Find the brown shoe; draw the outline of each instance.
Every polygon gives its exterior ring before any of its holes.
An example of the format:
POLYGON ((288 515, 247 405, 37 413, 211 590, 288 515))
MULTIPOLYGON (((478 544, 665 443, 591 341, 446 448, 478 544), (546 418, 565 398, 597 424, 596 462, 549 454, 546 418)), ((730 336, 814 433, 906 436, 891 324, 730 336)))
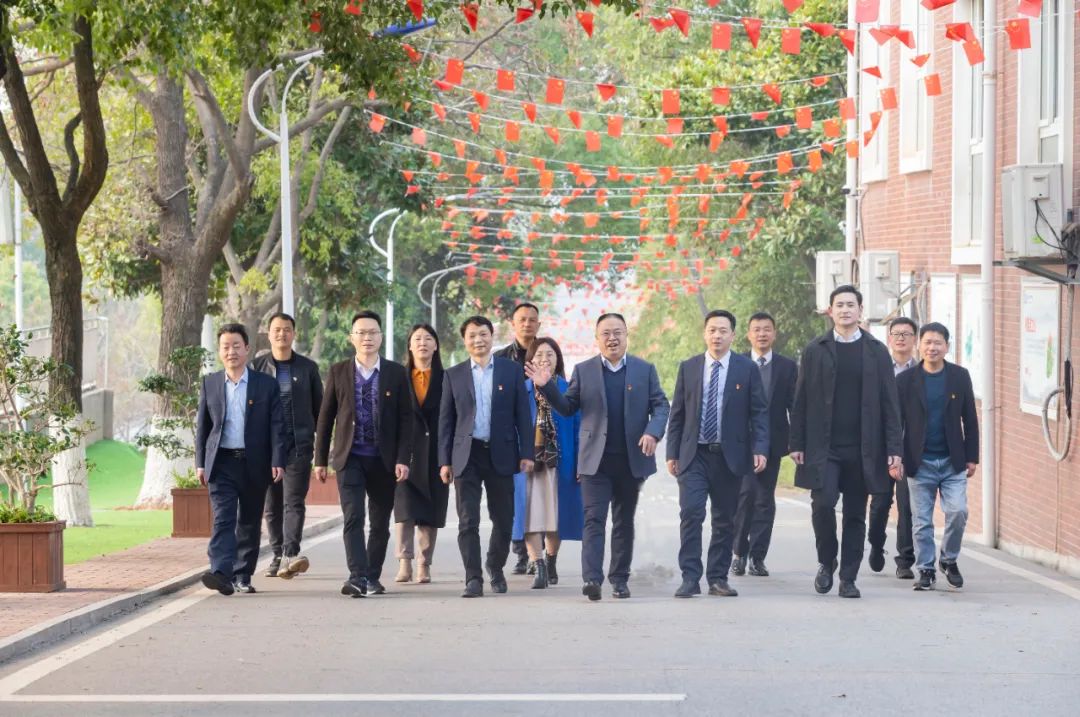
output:
POLYGON ((411 559, 399 559, 399 570, 395 578, 395 582, 400 583, 406 583, 411 581, 413 576, 412 565, 411 559))
POLYGON ((737 591, 729 586, 727 580, 717 580, 709 583, 709 595, 728 597, 733 597, 738 595, 737 591))
POLYGON ((284 557, 278 572, 277 577, 288 580, 308 570, 310 566, 310 562, 307 556, 284 557))

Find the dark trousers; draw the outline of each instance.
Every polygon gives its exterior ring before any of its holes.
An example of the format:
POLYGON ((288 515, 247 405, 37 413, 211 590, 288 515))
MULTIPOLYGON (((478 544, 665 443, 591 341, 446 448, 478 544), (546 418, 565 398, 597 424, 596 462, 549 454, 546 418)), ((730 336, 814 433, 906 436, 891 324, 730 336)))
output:
POLYGON ((750 473, 743 477, 739 495, 735 519, 735 541, 734 554, 744 557, 748 556, 760 561, 765 559, 770 545, 775 520, 776 510, 775 490, 782 458, 778 457, 769 460, 764 470, 759 474, 750 473))
POLYGON ((223 574, 228 578, 249 577, 254 573, 258 557, 261 538, 261 524, 263 502, 270 476, 257 476, 248 468, 245 458, 219 451, 208 484, 213 516, 213 526, 208 551, 212 571, 223 574))
POLYGON ((861 459, 857 456, 830 456, 826 465, 823 488, 811 490, 812 518, 819 564, 829 567, 840 552, 839 575, 841 580, 852 581, 856 579, 863 556, 866 528, 867 492, 862 472, 861 459), (838 545, 835 507, 843 493, 842 524, 842 539, 838 545))
POLYGON ((467 466, 460 476, 455 479, 456 504, 459 522, 458 543, 465 571, 466 582, 476 579, 483 580, 479 531, 481 495, 486 490, 488 513, 492 526, 486 559, 486 566, 492 579, 503 578, 503 571, 509 554, 514 512, 514 494, 513 475, 499 475, 492 464, 490 450, 484 442, 473 441, 467 466))
POLYGON ((264 511, 265 519, 272 549, 275 556, 293 557, 299 555, 305 517, 305 502, 310 483, 312 456, 310 452, 296 453, 286 466, 284 480, 271 483, 267 491, 264 511))
POLYGON ((732 547, 735 534, 734 518, 742 480, 731 472, 718 445, 713 451, 701 444, 691 464, 677 477, 679 487, 681 544, 678 557, 683 580, 699 582, 703 574, 702 555, 702 535, 707 501, 711 500, 712 526, 705 573, 709 583, 726 580, 732 559, 732 547))
MULTIPOLYGON (((898 567, 911 568, 915 562, 915 556, 912 529, 912 517, 910 496, 906 476, 895 483, 897 511, 897 533, 895 562, 898 567)), ((868 530, 868 539, 871 546, 883 550, 886 540, 886 529, 892 503, 892 490, 890 486, 890 492, 871 495, 870 502, 868 530)))
POLYGON ((343 470, 338 475, 339 496, 343 514, 343 538, 351 583, 361 579, 380 580, 390 535, 389 526, 393 510, 395 479, 386 469, 380 457, 350 455, 343 470), (365 513, 365 496, 370 517, 370 533, 366 542, 364 533, 365 513))
POLYGON ((582 573, 584 581, 602 583, 605 546, 605 535, 609 506, 612 518, 611 555, 607 579, 613 583, 626 582, 629 578, 633 552, 634 530, 634 516, 643 480, 633 477, 626 454, 605 454, 600 462, 598 474, 581 477, 581 489, 584 512, 582 547, 582 573))

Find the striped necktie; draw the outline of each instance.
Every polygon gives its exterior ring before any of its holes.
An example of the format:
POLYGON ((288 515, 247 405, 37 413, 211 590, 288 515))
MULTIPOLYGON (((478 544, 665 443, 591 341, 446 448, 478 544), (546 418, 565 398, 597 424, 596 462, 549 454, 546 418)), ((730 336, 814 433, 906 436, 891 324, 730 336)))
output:
POLYGON ((717 438, 718 418, 718 401, 719 379, 720 362, 717 361, 712 364, 710 375, 710 380, 702 433, 707 442, 712 442, 712 439, 717 438))

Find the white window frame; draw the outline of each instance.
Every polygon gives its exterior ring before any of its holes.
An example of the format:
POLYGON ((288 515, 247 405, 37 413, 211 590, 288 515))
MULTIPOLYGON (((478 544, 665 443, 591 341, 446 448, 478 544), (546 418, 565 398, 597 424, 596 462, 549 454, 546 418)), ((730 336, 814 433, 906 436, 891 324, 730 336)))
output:
MULTIPOLYGON (((982 193, 982 178, 974 176, 971 167, 973 157, 981 155, 986 162, 985 144, 980 128, 977 137, 972 130, 973 106, 977 94, 982 92, 981 82, 974 80, 977 73, 968 62, 961 42, 954 42, 952 62, 953 85, 952 190, 951 215, 952 263, 956 265, 971 265, 980 263, 982 237, 975 234, 973 217, 975 193, 982 193)), ((984 0, 962 0, 954 5, 954 22, 970 22, 975 29, 978 37, 982 41, 981 24, 984 0)))
POLYGON ((931 59, 921 68, 916 67, 901 50, 899 93, 899 141, 898 145, 899 169, 901 174, 932 170, 933 125, 932 121, 934 98, 927 95, 925 87, 924 78, 933 72, 934 30, 935 26, 933 14, 918 2, 901 2, 901 27, 912 28, 916 48, 910 52, 911 58, 923 54, 931 54, 931 59), (922 137, 922 145, 918 144, 918 137, 922 137))
MULTIPOLYGON (((889 118, 893 111, 883 111, 881 107, 880 91, 890 86, 890 41, 880 46, 868 32, 859 32, 859 57, 860 71, 858 140, 860 145, 859 177, 861 185, 888 179, 889 147, 889 118), (870 113, 876 111, 882 111, 882 117, 874 136, 868 145, 863 145, 863 133, 871 128, 870 113), (878 66, 882 75, 880 80, 862 71, 863 68, 878 66)), ((880 0, 880 18, 891 18, 890 0, 880 0)))
MULTIPOLYGON (((1042 120, 1040 86, 1043 62, 1042 18, 1030 18, 1032 47, 1018 52, 1017 103, 1017 164, 1061 163, 1063 167, 1063 194, 1067 205, 1071 205, 1073 190, 1073 137, 1072 126, 1074 90, 1074 58, 1072 50, 1075 30, 1075 0, 1059 0, 1058 15, 1058 81, 1059 113, 1054 122, 1042 120), (1041 156, 1042 141, 1056 136, 1059 151, 1056 157, 1041 156), (1033 92, 1040 98, 1040 102, 1031 102, 1033 92)), ((1044 0, 1043 15, 1053 12, 1052 0, 1044 0)))

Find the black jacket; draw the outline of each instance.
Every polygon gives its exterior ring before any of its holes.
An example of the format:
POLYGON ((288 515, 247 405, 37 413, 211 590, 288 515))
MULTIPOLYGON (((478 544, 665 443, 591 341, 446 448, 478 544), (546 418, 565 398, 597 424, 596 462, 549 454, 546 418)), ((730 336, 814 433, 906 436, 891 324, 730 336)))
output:
MULTIPOLYGON (((250 477, 271 482, 271 467, 286 467, 288 443, 277 382, 263 374, 249 370, 246 391, 246 408, 244 426, 244 440, 245 458, 250 477)), ((221 442, 227 408, 226 404, 225 371, 217 371, 203 377, 200 391, 195 440, 195 468, 204 468, 207 481, 214 480, 213 469, 221 442)))
MULTIPOLYGON (((768 399, 770 447, 768 457, 770 461, 778 460, 789 453, 790 425, 789 413, 793 410, 798 376, 798 364, 793 360, 774 351, 772 359, 770 386, 767 392, 768 399)), ((753 360, 752 353, 744 354, 753 360)))
MULTIPOLYGON (((796 469, 795 485, 802 488, 817 489, 822 487, 832 436, 832 413, 837 374, 836 346, 832 330, 811 341, 804 351, 801 360, 794 407, 791 416, 790 451, 805 453, 804 464, 796 469)), ((861 452, 864 480, 868 493, 885 493, 891 489, 892 481, 888 473, 888 456, 901 455, 902 443, 898 400, 891 356, 883 343, 864 330, 862 339, 863 351, 862 363, 861 452)))
POLYGON ((407 481, 397 483, 395 493, 394 512, 396 523, 411 520, 419 524, 441 528, 445 526, 448 506, 449 486, 443 483, 439 476, 438 450, 439 420, 444 370, 432 368, 429 386, 423 406, 417 399, 410 375, 408 388, 411 410, 412 429, 411 459, 409 465, 409 476, 407 481))
MULTIPOLYGON (((944 369, 947 400, 944 424, 952 467, 958 473, 966 470, 966 463, 979 463, 979 443, 978 420, 970 374, 965 368, 946 362, 944 369)), ((925 444, 927 421, 927 405, 925 389, 926 370, 921 363, 897 377, 897 387, 900 400, 901 423, 904 431, 903 446, 903 459, 906 476, 914 476, 921 464, 925 444)))
MULTIPOLYGON (((288 455, 290 459, 295 453, 310 457, 314 449, 315 432, 319 411, 323 397, 323 386, 318 366, 314 361, 294 351, 291 359, 292 377, 292 421, 294 446, 290 447, 288 455)), ((276 364, 271 352, 255 358, 251 363, 251 369, 276 377, 277 373, 276 364)))

